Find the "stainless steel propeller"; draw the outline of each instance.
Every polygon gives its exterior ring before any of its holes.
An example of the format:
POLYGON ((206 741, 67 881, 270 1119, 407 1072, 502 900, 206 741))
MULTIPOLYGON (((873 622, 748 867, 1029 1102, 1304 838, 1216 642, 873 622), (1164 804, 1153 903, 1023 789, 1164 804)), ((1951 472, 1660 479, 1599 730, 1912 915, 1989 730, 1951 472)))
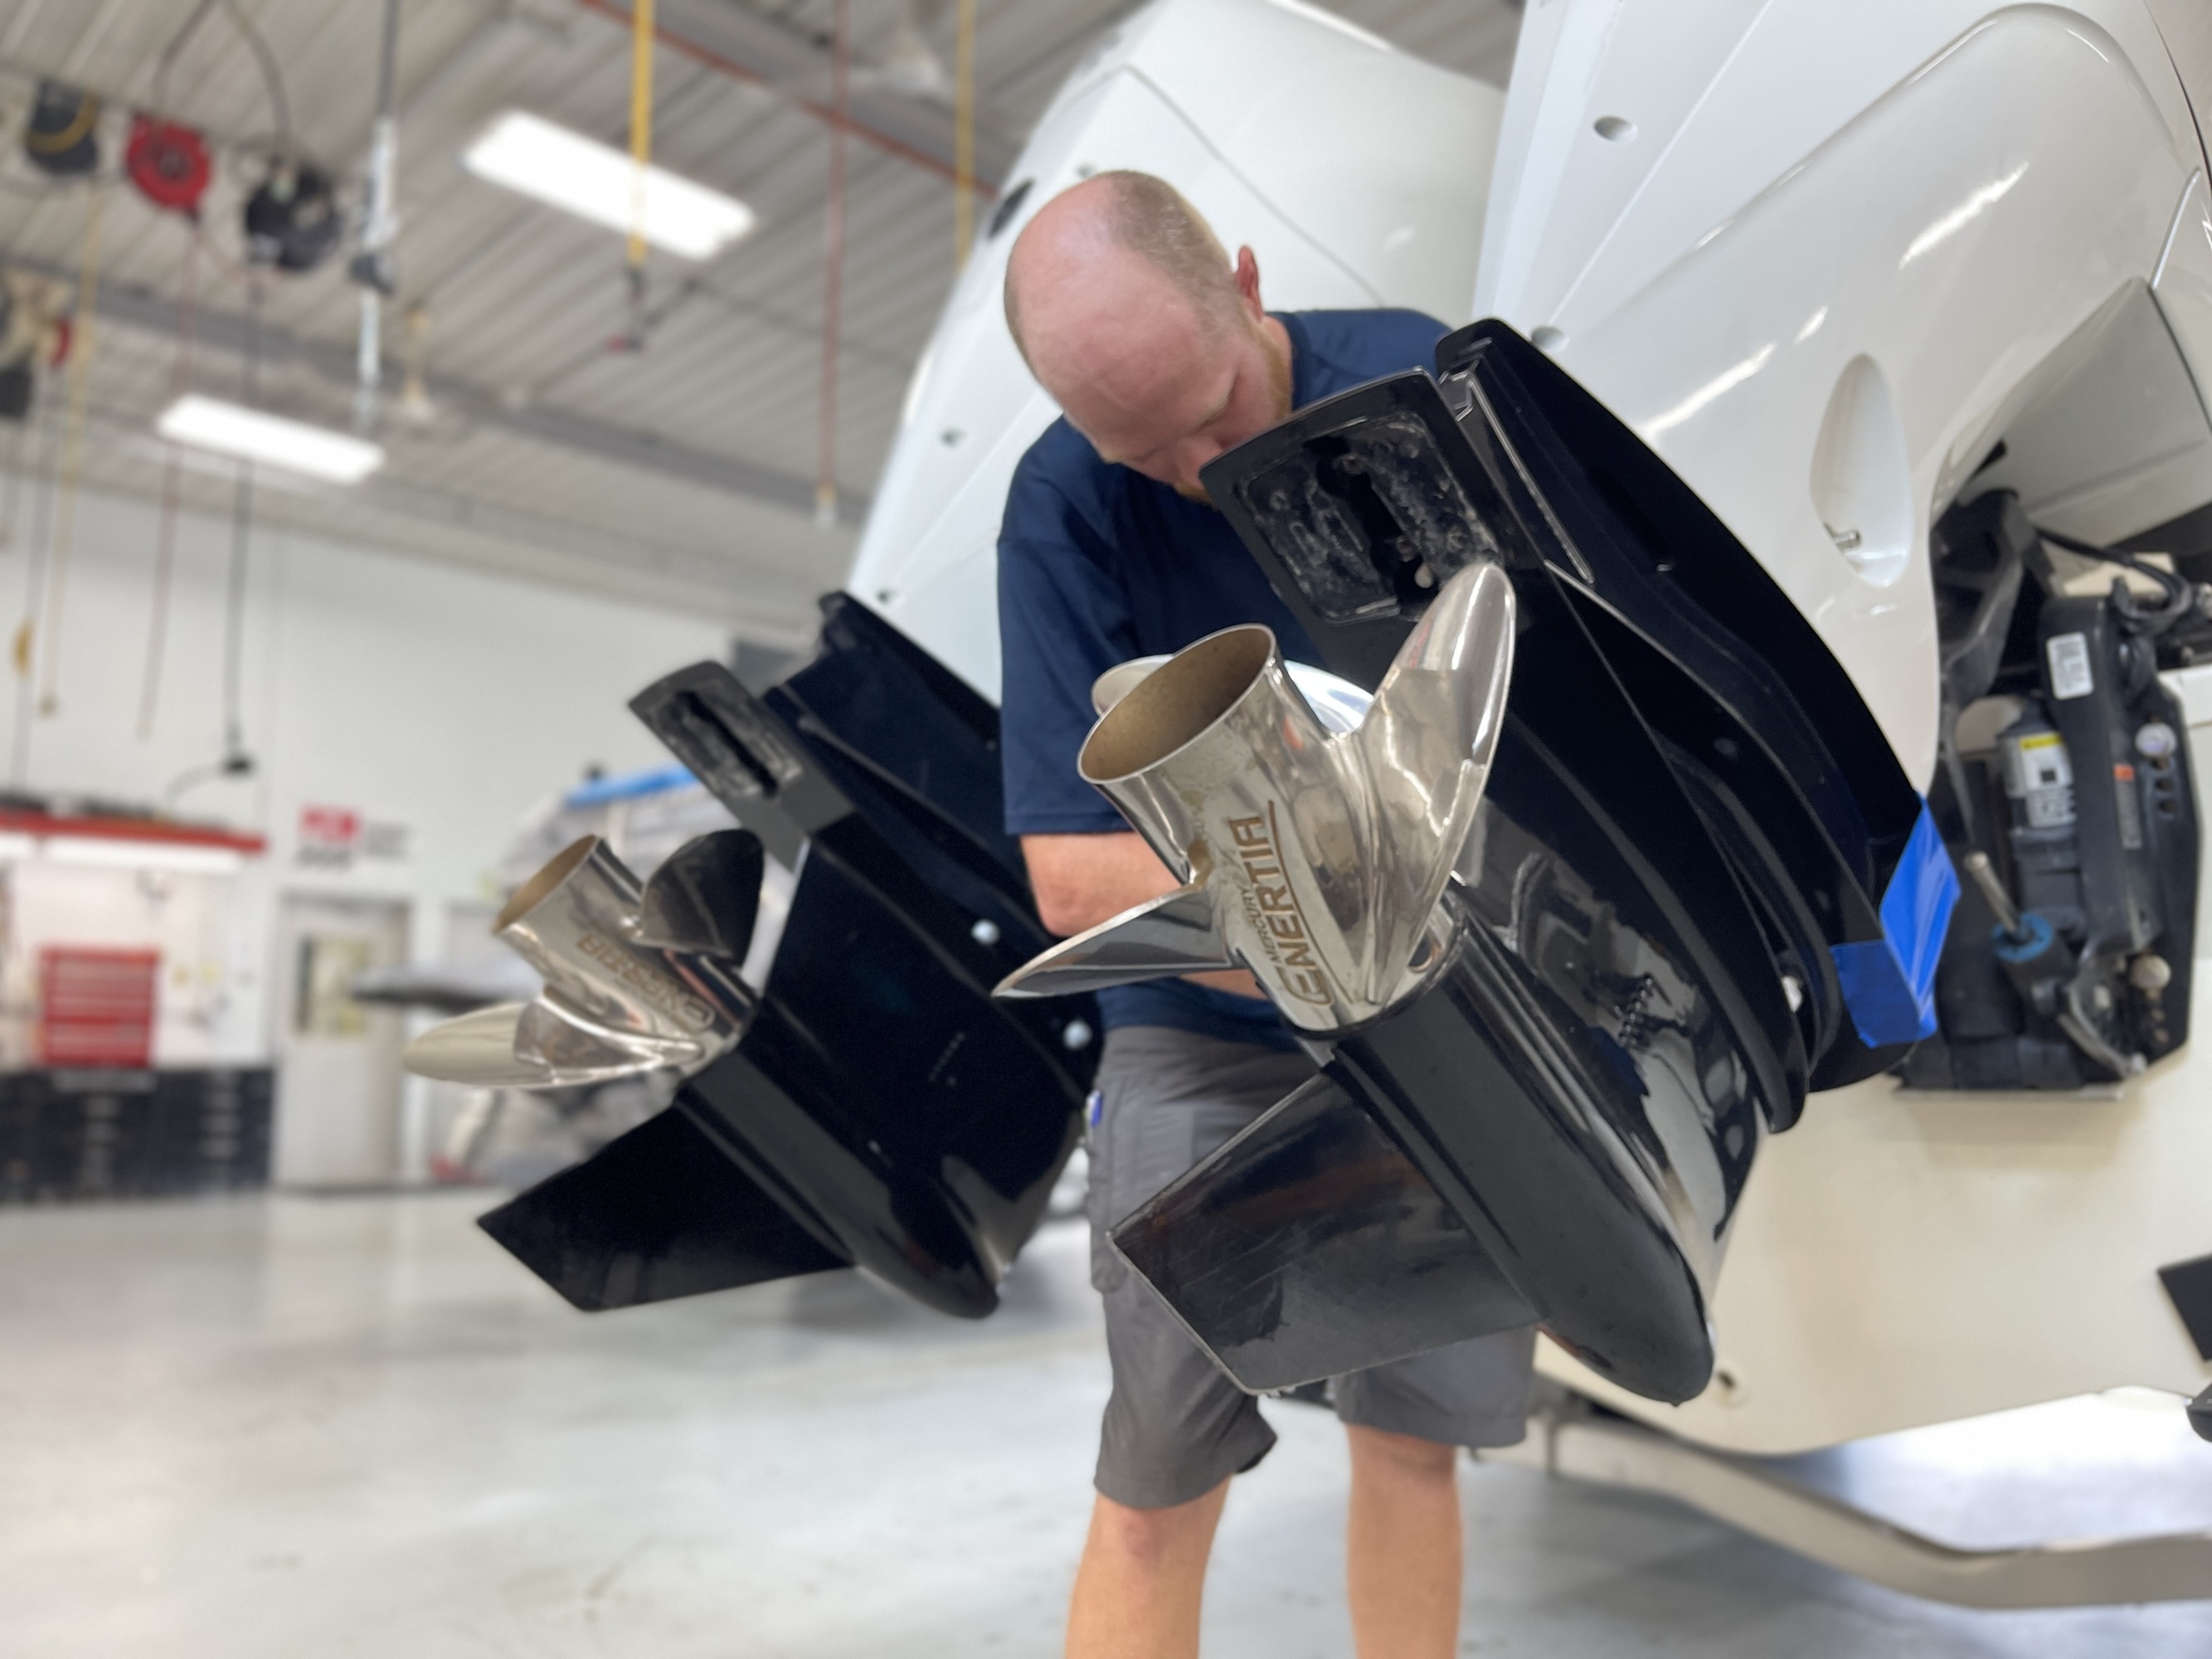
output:
POLYGON ((1315 674, 1285 665, 1270 630, 1253 625, 1218 632, 1156 666, 1128 663, 1103 677, 1093 697, 1106 707, 1079 758, 1081 773, 1110 798, 1186 885, 1053 947, 1000 983, 1000 996, 1052 995, 1241 964, 1252 971, 1294 1027, 1319 1035, 1367 1023, 1418 992, 1441 957, 1438 902, 1471 833, 1502 723, 1514 647, 1514 597, 1504 569, 1485 561, 1451 576, 1401 649, 1362 718, 1348 726, 1351 703, 1330 692, 1326 720, 1298 682, 1315 674))
POLYGON ((665 1068, 696 1072, 726 1051, 741 1036, 752 1004, 735 971, 750 942, 763 866, 759 842, 744 830, 724 830, 687 842, 642 884, 597 836, 572 843, 516 891, 494 923, 493 933, 544 976, 544 990, 532 1000, 485 1008, 435 1026, 409 1043, 404 1064, 419 1075, 480 1087, 572 1087, 665 1068))

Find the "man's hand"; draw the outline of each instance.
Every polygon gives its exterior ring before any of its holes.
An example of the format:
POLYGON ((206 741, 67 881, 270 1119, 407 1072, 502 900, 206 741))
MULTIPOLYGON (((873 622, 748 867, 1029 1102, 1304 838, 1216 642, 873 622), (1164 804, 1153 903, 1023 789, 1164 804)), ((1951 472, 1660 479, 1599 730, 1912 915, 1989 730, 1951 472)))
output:
MULTIPOLYGON (((1063 937, 1083 932, 1132 908, 1173 890, 1180 884, 1135 831, 1024 836, 1020 840, 1042 921, 1049 932, 1063 937)), ((1187 975, 1193 982, 1256 999, 1263 995, 1251 975, 1243 969, 1232 969, 1187 975)))

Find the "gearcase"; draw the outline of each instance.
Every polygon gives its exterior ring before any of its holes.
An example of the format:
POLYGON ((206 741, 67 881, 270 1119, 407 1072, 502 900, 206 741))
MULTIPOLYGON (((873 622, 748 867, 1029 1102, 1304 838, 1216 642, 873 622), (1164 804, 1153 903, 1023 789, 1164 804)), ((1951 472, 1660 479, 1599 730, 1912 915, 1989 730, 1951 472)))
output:
POLYGON ((1808 1093, 1889 1067, 1933 1026, 1933 969, 1958 884, 1924 808, 1841 669, 1753 559, 1632 435, 1510 330, 1485 323, 1442 342, 1437 374, 1391 376, 1313 406, 1211 465, 1206 483, 1343 684, 1334 711, 1372 691, 1362 714, 1322 714, 1261 629, 1215 635, 1139 678, 1124 669, 1083 757, 1085 771, 1188 884, 1179 893, 1054 948, 1000 988, 1021 997, 1231 963, 1249 968, 1322 1066, 1322 1076, 1113 1230, 1116 1246, 1244 1387, 1270 1390, 1530 1322, 1620 1387, 1670 1402, 1698 1394, 1713 1370, 1707 1310, 1737 1203, 1763 1136, 1794 1123, 1808 1093))
POLYGON ((596 839, 573 845, 514 894, 495 931, 545 976, 535 1001, 488 1009, 434 1028, 410 1046, 411 1070, 477 1086, 547 1087, 653 1073, 678 1079, 672 1105, 643 1125, 482 1218, 486 1231, 579 1308, 595 1311, 855 1265, 941 1312, 983 1316, 1078 1140, 1097 1042, 1086 1000, 1021 1009, 990 1001, 993 982, 1046 944, 1014 847, 1001 831, 994 710, 862 607, 833 596, 816 660, 757 697, 714 662, 684 669, 641 692, 631 707, 744 826, 689 842, 641 884, 596 839), (762 986, 742 980, 766 856, 798 872, 782 933, 762 986))

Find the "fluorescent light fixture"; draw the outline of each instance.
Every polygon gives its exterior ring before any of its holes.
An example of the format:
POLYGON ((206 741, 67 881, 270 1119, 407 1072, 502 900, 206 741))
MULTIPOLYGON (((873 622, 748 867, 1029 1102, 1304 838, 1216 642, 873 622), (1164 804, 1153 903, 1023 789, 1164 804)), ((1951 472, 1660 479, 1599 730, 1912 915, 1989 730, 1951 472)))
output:
MULTIPOLYGON (((524 112, 509 111, 495 119, 460 157, 463 166, 477 176, 619 233, 629 234, 638 214, 638 184, 635 162, 623 152, 524 112)), ((644 177, 641 231, 650 244, 690 260, 706 260, 750 230, 757 216, 744 203, 650 165, 644 177)))
POLYGON ((244 863, 242 854, 230 848, 135 838, 63 836, 46 839, 43 851, 54 862, 195 873, 228 874, 238 872, 244 863))
POLYGON ((181 398, 161 416, 155 425, 161 436, 178 444, 229 455, 342 483, 356 483, 384 464, 384 451, 380 445, 344 434, 195 394, 181 398))

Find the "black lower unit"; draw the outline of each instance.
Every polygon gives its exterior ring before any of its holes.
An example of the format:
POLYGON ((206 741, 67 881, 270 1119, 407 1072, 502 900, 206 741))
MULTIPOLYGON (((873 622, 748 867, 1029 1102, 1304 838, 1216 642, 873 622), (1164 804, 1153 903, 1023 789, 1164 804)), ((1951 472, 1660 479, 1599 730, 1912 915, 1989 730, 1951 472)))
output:
POLYGON ((673 1107, 597 1153, 479 1218, 486 1231, 580 1309, 596 1312, 855 1265, 940 1311, 970 1318, 990 1313, 1012 1259, 1042 1220, 1052 1187, 1080 1138, 1083 1104, 1096 1063, 1096 1008, 1087 998, 1028 1004, 994 1003, 990 988, 1049 943, 1031 904, 1018 848, 1003 834, 994 710, 869 611, 841 598, 827 605, 820 654, 761 698, 715 664, 696 665, 647 688, 632 707, 797 880, 771 969, 738 1019, 744 1034, 732 1048, 684 1080, 673 1107))
POLYGON ((0 1073, 0 1204, 230 1192, 266 1186, 270 1158, 273 1073, 267 1067, 191 1067, 155 1070, 34 1070, 0 1073))

